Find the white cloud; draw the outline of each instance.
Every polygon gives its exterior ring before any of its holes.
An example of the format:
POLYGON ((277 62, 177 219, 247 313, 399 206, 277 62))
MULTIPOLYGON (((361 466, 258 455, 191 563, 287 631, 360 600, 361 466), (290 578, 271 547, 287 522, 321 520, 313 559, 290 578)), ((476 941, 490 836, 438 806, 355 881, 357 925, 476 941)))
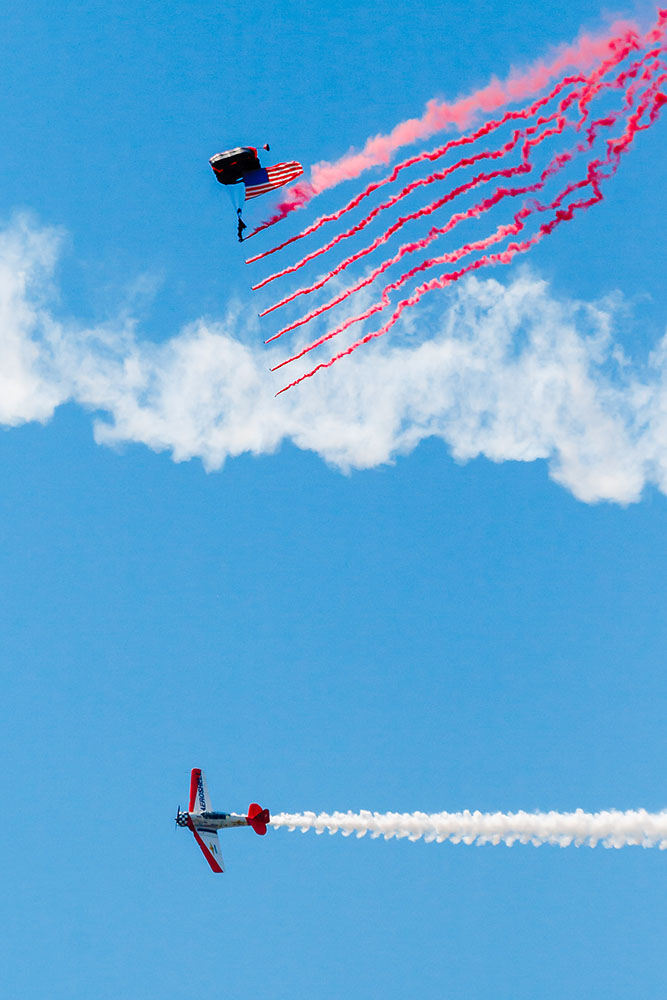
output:
POLYGON ((0 424, 13 425, 29 420, 46 420, 63 399, 49 371, 49 346, 39 336, 41 298, 48 289, 49 279, 57 256, 58 236, 52 231, 40 231, 30 227, 26 220, 19 220, 9 229, 0 233, 0 424))
POLYGON ((380 340, 276 399, 273 394, 285 381, 285 368, 272 377, 267 368, 283 357, 281 345, 271 352, 240 329, 238 315, 219 322, 194 322, 160 345, 140 339, 131 320, 90 330, 55 317, 52 275, 58 254, 58 235, 20 218, 0 235, 0 424, 48 420, 57 406, 69 399, 94 412, 95 440, 108 446, 137 441, 155 450, 169 450, 177 461, 199 457, 207 469, 219 469, 229 456, 272 453, 287 439, 343 470, 372 467, 412 451, 425 437, 440 437, 458 461, 483 455, 494 461, 547 459, 552 477, 585 501, 635 502, 649 483, 667 493, 667 335, 644 363, 632 361, 614 338, 615 302, 594 305, 556 299, 544 282, 523 271, 507 287, 493 279, 470 279, 439 299, 444 312, 436 320, 419 313, 408 337, 380 340))

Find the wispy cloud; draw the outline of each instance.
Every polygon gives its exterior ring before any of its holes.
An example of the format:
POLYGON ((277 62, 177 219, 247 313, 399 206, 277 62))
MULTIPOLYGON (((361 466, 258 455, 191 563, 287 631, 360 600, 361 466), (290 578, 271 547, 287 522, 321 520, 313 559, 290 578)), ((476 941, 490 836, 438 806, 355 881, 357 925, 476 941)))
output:
POLYGON ((198 457, 210 471, 240 453, 268 454, 287 440, 342 470, 371 468, 413 450, 424 438, 439 437, 458 461, 482 455, 494 461, 546 459, 552 477, 584 501, 635 502, 649 483, 667 493, 667 335, 641 360, 630 358, 615 336, 618 302, 584 303, 555 297, 545 282, 525 271, 508 284, 472 278, 451 291, 442 314, 423 313, 400 344, 378 342, 371 351, 351 357, 341 370, 274 399, 282 381, 267 370, 279 357, 249 336, 249 326, 238 313, 220 321, 196 320, 159 345, 141 338, 135 323, 125 318, 93 329, 58 317, 53 275, 59 252, 59 234, 19 218, 0 234, 0 424, 48 420, 58 405, 72 400, 93 413, 95 440, 108 446, 134 442, 170 452, 176 461, 198 457))

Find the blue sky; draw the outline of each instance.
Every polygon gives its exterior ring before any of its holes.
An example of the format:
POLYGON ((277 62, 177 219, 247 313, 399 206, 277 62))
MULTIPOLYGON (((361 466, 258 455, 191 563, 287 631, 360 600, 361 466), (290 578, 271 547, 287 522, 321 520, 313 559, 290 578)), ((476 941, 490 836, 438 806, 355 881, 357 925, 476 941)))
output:
MULTIPOLYGON (((456 309, 470 366, 489 350, 478 392, 496 392, 506 359, 490 347, 503 329, 522 338, 542 323, 548 346, 528 357, 537 382, 548 363, 570 373, 580 347, 609 327, 598 361, 584 369, 595 401, 541 423, 529 397, 494 425, 459 426, 449 410, 431 435, 428 411, 391 409, 385 391, 397 383, 388 346, 278 409, 259 345, 265 333, 229 205, 206 164, 212 153, 237 143, 270 141, 275 159, 328 160, 421 110, 428 99, 463 94, 606 21, 597 4, 518 4, 495 11, 477 2, 444 12, 436 4, 264 5, 260 12, 181 3, 51 5, 10 2, 0 66, 4 96, 0 278, 6 358, 34 320, 38 357, 17 370, 26 387, 17 404, 1 400, 0 659, 3 668, 5 795, 2 963, 8 996, 26 998, 177 998, 185 989, 321 996, 553 998, 663 996, 664 855, 660 851, 456 846, 271 832, 264 840, 233 830, 222 838, 228 873, 216 879, 172 816, 186 801, 190 767, 204 766, 216 807, 240 811, 255 799, 274 811, 664 808, 665 624, 664 435, 634 436, 620 420, 628 396, 604 409, 616 382, 603 383, 617 347, 640 368, 665 333, 664 119, 637 142, 599 206, 539 247, 530 260, 430 304, 397 346, 399 364, 419 386, 409 336, 427 349, 441 313, 456 309), (212 398, 222 391, 234 413, 211 416, 212 398), (147 379, 146 395, 132 396, 133 364, 147 379), (44 351, 64 344, 56 379, 44 351), (583 413, 595 418, 595 433, 577 425, 583 413)), ((323 211, 357 190, 351 185, 320 199, 323 211)), ((613 11, 651 22, 651 6, 613 11)))

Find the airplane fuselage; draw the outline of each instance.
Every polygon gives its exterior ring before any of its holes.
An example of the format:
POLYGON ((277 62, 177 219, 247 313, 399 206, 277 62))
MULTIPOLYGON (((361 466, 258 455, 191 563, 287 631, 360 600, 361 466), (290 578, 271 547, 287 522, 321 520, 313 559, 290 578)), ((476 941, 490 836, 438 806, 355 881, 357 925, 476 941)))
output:
POLYGON ((188 818, 197 829, 210 831, 225 828, 248 826, 247 816, 238 814, 209 811, 198 813, 192 813, 179 811, 176 822, 180 826, 189 826, 188 818))

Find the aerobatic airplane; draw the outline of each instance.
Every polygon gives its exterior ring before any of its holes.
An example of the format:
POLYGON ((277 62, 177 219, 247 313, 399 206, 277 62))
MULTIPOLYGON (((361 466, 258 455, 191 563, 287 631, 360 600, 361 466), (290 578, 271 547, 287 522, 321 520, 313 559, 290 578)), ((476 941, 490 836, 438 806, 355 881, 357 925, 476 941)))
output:
POLYGON ((225 870, 220 848, 217 831, 223 828, 243 826, 251 826, 258 835, 266 834, 270 816, 268 809, 263 809, 256 803, 252 803, 249 807, 247 815, 212 811, 210 798, 204 774, 200 768, 193 768, 191 774, 189 805, 187 812, 177 809, 176 825, 190 828, 213 872, 221 873, 225 870))

